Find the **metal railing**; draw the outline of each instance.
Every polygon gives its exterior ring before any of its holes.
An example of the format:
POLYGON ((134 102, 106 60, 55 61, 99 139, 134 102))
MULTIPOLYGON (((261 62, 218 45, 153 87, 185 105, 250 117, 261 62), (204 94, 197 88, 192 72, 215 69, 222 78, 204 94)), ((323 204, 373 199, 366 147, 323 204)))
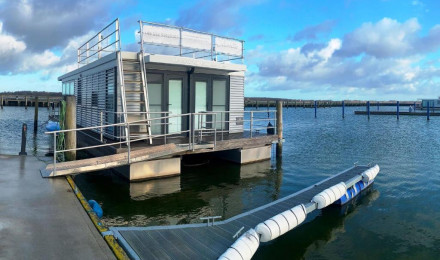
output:
POLYGON ((139 21, 140 26, 139 35, 141 52, 144 53, 145 49, 144 45, 157 46, 163 46, 156 51, 151 49, 146 52, 156 54, 169 54, 174 49, 176 53, 172 53, 172 55, 179 56, 183 56, 201 59, 209 59, 215 61, 229 61, 241 59, 243 62, 244 56, 244 41, 242 40, 217 35, 213 34, 176 26, 143 21, 139 21), (172 48, 169 50, 164 50, 164 47, 172 48))
MULTIPOLYGON (((82 128, 45 132, 53 135, 53 143, 57 145, 57 136, 66 134, 70 132, 81 132, 101 142, 101 144, 69 149, 58 150, 54 144, 53 155, 53 172, 56 172, 57 155, 64 152, 85 150, 118 145, 121 147, 124 144, 127 148, 127 163, 131 164, 131 144, 137 142, 145 140, 163 138, 163 144, 167 144, 167 137, 188 135, 188 143, 178 144, 183 148, 194 151, 198 145, 203 143, 203 138, 209 136, 210 140, 211 148, 216 150, 218 135, 221 134, 221 140, 223 140, 223 134, 229 132, 227 125, 233 123, 243 125, 243 132, 250 131, 249 138, 254 138, 254 133, 258 133, 264 129, 269 132, 269 129, 275 130, 276 120, 276 111, 212 111, 171 115, 170 112, 148 112, 151 114, 167 114, 163 116, 127 122, 122 122, 111 124, 104 124, 104 117, 105 113, 114 114, 124 114, 119 112, 107 111, 99 111, 101 124, 97 126, 85 127, 82 128), (130 126, 145 126, 149 124, 151 127, 156 126, 168 126, 160 133, 156 134, 148 133, 137 135, 130 134, 130 126), (106 134, 105 136, 114 139, 112 142, 104 142, 105 127, 117 127, 126 129, 127 133, 120 131, 115 135, 106 134), (180 130, 173 131, 169 132, 169 126, 174 124, 169 119, 180 118, 180 130), (232 113, 245 115, 241 120, 230 120, 228 114, 232 113), (99 139, 93 137, 86 132, 92 131, 100 135, 99 139), (274 122, 273 126, 262 124, 260 122, 270 122, 274 122), (183 122, 188 122, 188 128, 182 128, 183 122), (267 112, 267 117, 254 115, 261 115, 267 112), (269 116, 273 113, 274 117, 269 116), (195 120, 197 116, 197 123, 195 120)), ((138 114, 144 112, 132 112, 138 114)), ((205 145, 200 148, 206 148, 205 145)))
POLYGON ((106 55, 120 50, 121 45, 120 42, 120 35, 119 22, 118 18, 117 18, 92 37, 85 43, 78 48, 77 53, 77 58, 78 68, 82 65, 90 63, 101 58, 106 55))

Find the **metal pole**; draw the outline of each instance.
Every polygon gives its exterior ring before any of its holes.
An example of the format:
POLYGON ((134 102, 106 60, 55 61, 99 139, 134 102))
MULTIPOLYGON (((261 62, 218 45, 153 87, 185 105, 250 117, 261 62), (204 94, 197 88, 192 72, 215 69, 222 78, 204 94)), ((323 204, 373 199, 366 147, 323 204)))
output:
POLYGON ((191 114, 192 120, 191 118, 192 123, 191 123, 192 139, 192 149, 194 152, 195 146, 194 148, 195 138, 195 132, 193 124, 194 125, 195 125, 194 118, 194 114, 191 114))
POLYGON ((55 176, 56 170, 56 156, 57 150, 56 152, 57 147, 56 138, 56 132, 52 133, 54 134, 53 139, 53 151, 54 149, 53 154, 54 154, 53 161, 53 172, 55 176))
POLYGON ((252 139, 253 125, 253 111, 250 111, 250 136, 252 139))
POLYGON ((317 101, 314 101, 314 110, 315 118, 317 118, 317 101))
POLYGON ((192 118, 191 114, 187 116, 189 116, 189 128, 188 126, 189 134, 189 149, 192 149, 192 118))
POLYGON ((370 101, 367 101, 367 111, 368 119, 370 119, 370 101))
POLYGON ((398 100, 396 104, 397 108, 397 120, 399 120, 399 106, 400 104, 398 100))
POLYGON ((179 28, 179 44, 180 56, 182 56, 182 28, 179 28))
POLYGON ((430 118, 430 105, 428 101, 427 112, 427 119, 429 122, 430 118))
POLYGON ((26 141, 27 137, 26 139, 27 133, 27 124, 23 123, 22 128, 22 133, 21 148, 21 152, 20 150, 19 155, 27 155, 26 148, 26 141))
POLYGON ((100 139, 102 143, 103 141, 103 126, 102 128, 103 124, 103 111, 100 111, 100 126, 101 124, 100 133, 100 139))
POLYGON ((217 132, 216 121, 217 123, 216 119, 216 115, 215 113, 213 114, 214 118, 214 150, 216 147, 216 138, 217 140, 216 136, 217 132))
POLYGON ((34 108, 35 106, 34 115, 34 133, 36 133, 38 129, 38 106, 39 100, 38 102, 38 97, 35 97, 35 103, 34 108))
POLYGON ((345 101, 342 101, 342 118, 345 118, 345 101))
POLYGON ((128 137, 127 141, 128 153, 128 164, 130 164, 130 152, 131 148, 130 139, 130 127, 128 123, 126 123, 127 139, 128 137))
POLYGON ((379 111, 379 102, 377 102, 377 111, 379 111))

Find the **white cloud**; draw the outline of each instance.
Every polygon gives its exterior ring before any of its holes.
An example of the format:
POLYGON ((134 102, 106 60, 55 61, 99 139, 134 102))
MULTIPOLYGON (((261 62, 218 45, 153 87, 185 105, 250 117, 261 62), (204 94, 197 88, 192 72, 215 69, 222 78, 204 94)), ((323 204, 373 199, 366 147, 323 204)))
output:
POLYGON ((23 51, 26 49, 26 44, 23 42, 18 40, 14 37, 3 32, 3 24, 4 23, 0 22, 0 58, 5 58, 5 56, 8 56, 12 54, 14 55, 23 51))
POLYGON ((317 96, 329 93, 349 94, 355 92, 359 97, 364 99, 371 95, 375 95, 380 97, 400 95, 424 95, 435 92, 435 87, 440 76, 440 69, 433 64, 420 66, 425 61, 427 53, 436 51, 440 44, 440 25, 434 26, 427 35, 422 37, 418 36, 421 27, 415 18, 402 23, 385 18, 376 23, 367 23, 344 36, 342 40, 335 38, 324 44, 316 43, 306 44, 302 47, 292 48, 276 53, 268 52, 261 48, 249 51, 253 57, 259 57, 257 61, 258 72, 248 74, 248 82, 252 89, 263 91, 290 90, 305 92, 314 92, 317 96))

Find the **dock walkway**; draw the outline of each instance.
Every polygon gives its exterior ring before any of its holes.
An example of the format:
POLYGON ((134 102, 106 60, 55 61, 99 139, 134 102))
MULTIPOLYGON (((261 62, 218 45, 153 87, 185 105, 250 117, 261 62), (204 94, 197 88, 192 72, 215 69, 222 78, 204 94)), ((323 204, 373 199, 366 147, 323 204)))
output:
POLYGON ((133 259, 216 259, 226 251, 237 239, 232 237, 243 227, 242 233, 277 214, 289 209, 301 203, 305 204, 311 201, 314 195, 342 181, 346 181, 357 175, 359 175, 370 167, 364 166, 355 166, 349 169, 291 195, 255 209, 241 214, 226 220, 217 222, 213 225, 201 224, 196 224, 165 226, 143 227, 116 227, 110 228, 123 246, 133 259))
POLYGON ((115 259, 114 255, 87 215, 65 178, 53 179, 43 179, 37 170, 46 164, 32 156, 8 156, 0 155, 0 189, 1 193, 0 200, 0 259, 115 259))

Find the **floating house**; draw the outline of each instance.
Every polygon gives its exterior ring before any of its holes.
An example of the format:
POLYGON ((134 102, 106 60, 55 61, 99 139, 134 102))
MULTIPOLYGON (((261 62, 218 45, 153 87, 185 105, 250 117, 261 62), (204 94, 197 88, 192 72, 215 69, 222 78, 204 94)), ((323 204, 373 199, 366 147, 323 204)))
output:
POLYGON ((421 99, 421 109, 427 109, 427 107, 435 109, 440 109, 440 97, 437 99, 421 99))
POLYGON ((246 163, 268 159, 271 155, 270 145, 275 138, 267 139, 259 145, 254 140, 251 151, 244 143, 240 146, 224 143, 221 149, 217 146, 217 142, 247 137, 251 138, 266 132, 268 123, 272 120, 271 126, 275 125, 275 112, 269 116, 269 112, 260 113, 260 117, 244 109, 244 82, 246 67, 244 63, 244 41, 174 26, 140 21, 136 39, 139 44, 123 45, 120 36, 119 22, 117 18, 79 48, 77 54, 78 68, 63 75, 57 79, 62 82, 62 95, 75 96, 76 104, 76 127, 84 129, 76 131, 79 146, 91 148, 95 155, 104 155, 128 152, 130 158, 130 150, 173 143, 179 144, 177 153, 169 152, 154 164, 150 159, 137 168, 129 161, 129 180, 152 178, 180 173, 180 160, 183 148, 197 154, 202 149, 218 152, 223 151, 220 156, 240 163, 246 163), (145 168, 153 169, 151 174, 131 174, 135 171, 151 171, 145 168), (122 50, 124 45, 129 51, 122 50))

